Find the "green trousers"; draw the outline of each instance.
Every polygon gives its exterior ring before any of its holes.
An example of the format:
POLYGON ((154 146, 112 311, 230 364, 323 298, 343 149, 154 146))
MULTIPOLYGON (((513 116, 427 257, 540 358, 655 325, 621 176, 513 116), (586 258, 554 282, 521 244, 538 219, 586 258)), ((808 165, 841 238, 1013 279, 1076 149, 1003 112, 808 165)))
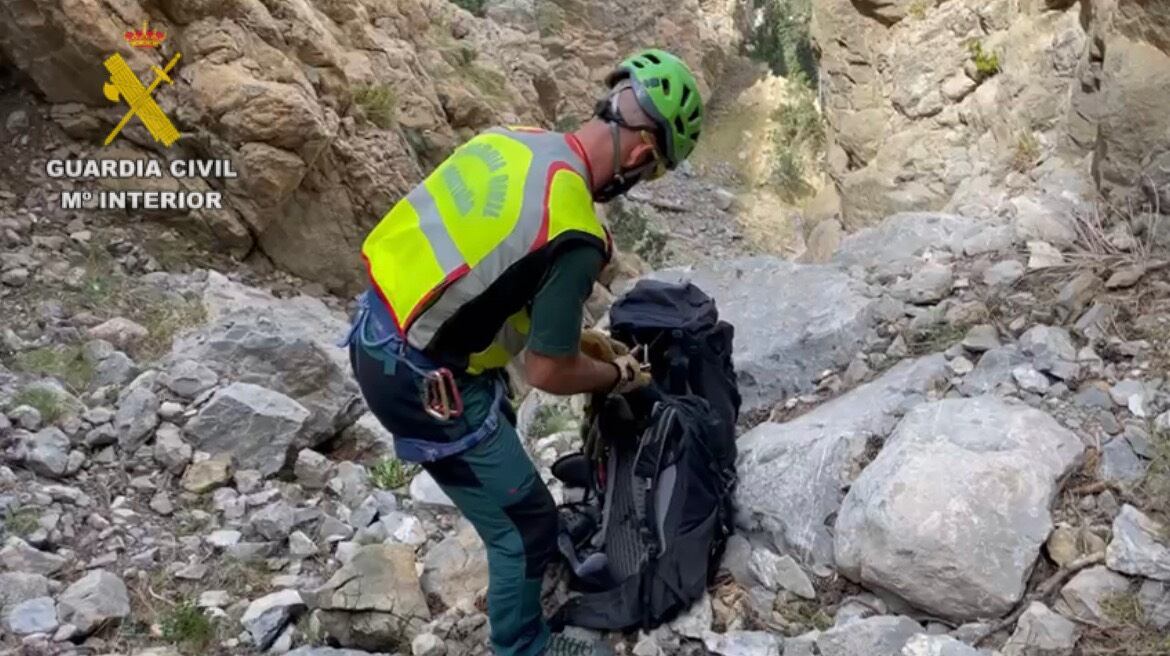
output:
MULTIPOLYGON (((528 456, 515 429, 514 413, 506 400, 502 403, 500 425, 495 435, 462 454, 423 465, 472 525, 485 544, 489 569, 488 608, 492 644, 498 656, 536 656, 542 653, 550 637, 541 608, 541 590, 544 571, 554 554, 558 517, 553 499, 528 456)), ((464 403, 464 415, 449 421, 437 421, 423 411, 420 393, 421 379, 407 367, 399 366, 379 352, 353 344, 350 353, 354 371, 369 408, 392 434, 436 441, 454 441, 479 426, 490 411, 494 398, 494 380, 483 376, 461 378, 459 384, 464 403)))

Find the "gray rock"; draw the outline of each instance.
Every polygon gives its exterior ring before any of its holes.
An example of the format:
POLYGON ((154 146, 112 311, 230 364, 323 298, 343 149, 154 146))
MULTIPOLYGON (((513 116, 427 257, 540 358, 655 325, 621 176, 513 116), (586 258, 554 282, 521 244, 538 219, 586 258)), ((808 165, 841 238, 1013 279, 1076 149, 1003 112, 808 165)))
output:
POLYGON ((12 571, 50 576, 61 570, 68 561, 64 558, 54 553, 38 550, 17 536, 10 536, 0 551, 0 564, 6 569, 12 571))
POLYGON ((1089 304, 1101 289, 1101 281, 1092 271, 1084 271, 1074 277, 1063 286, 1057 297, 1057 302, 1060 317, 1076 317, 1089 304))
POLYGON ((4 613, 3 624, 6 630, 16 635, 21 636, 36 633, 49 633, 55 631, 58 625, 55 603, 51 597, 44 596, 25 601, 15 605, 4 613))
POLYGON ((128 355, 120 351, 115 351, 92 366, 94 370, 92 384, 98 387, 110 385, 121 386, 131 382, 139 373, 139 367, 128 355))
POLYGON ((168 493, 164 490, 160 490, 152 496, 148 506, 157 513, 163 516, 170 516, 174 511, 174 505, 168 493))
POLYGON ((311 446, 334 436, 355 421, 365 407, 356 401, 361 397, 351 372, 347 353, 333 344, 348 327, 347 318, 331 310, 319 300, 305 295, 279 299, 268 293, 233 282, 213 270, 207 276, 202 299, 210 320, 208 324, 176 339, 172 351, 171 362, 191 360, 209 367, 222 379, 263 386, 293 399, 309 412, 300 446, 311 446))
POLYGON ((429 549, 423 559, 423 570, 421 578, 421 587, 426 594, 435 596, 451 607, 460 599, 473 598, 488 586, 488 568, 484 546, 471 524, 464 520, 459 523, 456 532, 429 549))
POLYGON ((985 284, 992 287, 1007 286, 1012 284, 1025 274, 1025 268, 1023 264, 1016 260, 1006 260, 998 262, 984 271, 983 280, 985 284))
POLYGON ((324 455, 310 449, 303 449, 298 453, 294 468, 294 472, 299 483, 307 489, 320 489, 326 486, 334 470, 333 463, 324 455))
POLYGON ((179 397, 186 399, 193 399, 216 385, 219 377, 209 368, 193 360, 180 360, 169 365, 166 370, 160 377, 160 382, 179 397))
POLYGON ((925 265, 916 271, 904 285, 895 286, 895 293, 899 293, 908 302, 918 304, 925 304, 936 303, 950 294, 955 282, 953 269, 950 264, 935 263, 931 262, 925 265))
POLYGON ((65 475, 69 470, 70 439, 56 427, 48 427, 36 433, 29 442, 29 447, 24 458, 26 466, 31 470, 44 476, 59 478, 65 475))
POLYGON ((112 421, 114 417, 114 411, 109 408, 103 407, 97 407, 86 410, 82 417, 87 422, 95 426, 108 423, 112 421))
POLYGON ((200 593, 197 603, 197 607, 202 608, 223 608, 229 605, 232 600, 231 594, 225 590, 209 590, 200 593))
POLYGON ((708 631, 701 636, 708 652, 722 656, 778 656, 783 644, 782 638, 772 633, 764 631, 730 631, 722 634, 708 631))
POLYGON ((1058 266, 1063 264, 1065 260, 1061 251, 1049 243, 1042 241, 1029 241, 1026 243, 1029 253, 1029 259, 1027 265, 1028 270, 1038 270, 1058 266))
POLYGON ((1132 414, 1138 417, 1145 417, 1147 413, 1146 409, 1152 396, 1150 390, 1140 381, 1127 379, 1118 382, 1110 389, 1110 396, 1116 404, 1128 408, 1132 414))
POLYGON ((234 472, 233 478, 237 491, 241 494, 249 494, 258 491, 264 480, 264 476, 259 471, 252 469, 241 469, 234 472))
POLYGON ((1013 378, 1021 389, 1038 394, 1045 394, 1051 386, 1049 379, 1043 374, 1037 371, 1028 364, 1016 366, 1012 371, 1013 378))
MULTIPOLYGON (((0 616, 4 615, 11 608, 23 602, 50 595, 50 580, 39 574, 16 571, 0 573, 0 616)), ((0 564, 7 566, 6 561, 0 560, 0 564)))
POLYGON ((816 640, 820 637, 820 632, 814 630, 795 637, 785 638, 783 656, 820 656, 819 650, 816 644, 816 640))
POLYGON ((341 649, 326 647, 302 646, 287 653, 285 656, 395 656, 393 655, 380 652, 376 653, 358 650, 345 649, 341 649))
POLYGON ((1143 514, 1127 503, 1115 519, 1113 525, 1113 538, 1106 551, 1106 563, 1111 570, 1127 574, 1143 576, 1155 580, 1170 581, 1170 549, 1167 545, 1168 528, 1143 514))
POLYGON ((130 390, 120 401, 115 416, 113 424, 119 435, 118 439, 120 447, 126 452, 132 452, 142 445, 160 421, 157 413, 159 406, 159 398, 146 386, 138 386, 130 390))
POLYGON ((959 391, 965 395, 972 396, 990 393, 1005 385, 1014 386, 1014 379, 1012 372, 1016 367, 1028 361, 1015 346, 1005 346, 989 350, 980 357, 973 371, 965 376, 957 386, 959 391))
POLYGON ((337 542, 348 539, 353 535, 354 530, 351 526, 340 520, 331 516, 325 516, 322 521, 318 530, 319 538, 329 543, 337 542))
MULTIPOLYGON (((328 481, 328 488, 336 494, 346 506, 353 507, 361 503, 369 494, 371 487, 369 474, 366 468, 359 464, 347 461, 343 461, 337 464, 335 475, 328 481)), ((414 480, 421 478, 425 472, 421 472, 414 480)))
POLYGON ((962 346, 973 353, 980 353, 999 348, 1000 344, 998 333, 995 327, 989 324, 980 324, 971 327, 967 332, 962 342, 962 346))
POLYGON ((205 537, 205 541, 214 547, 221 548, 226 548, 239 543, 242 537, 241 532, 234 530, 227 529, 214 531, 205 537))
POLYGON ((6 131, 12 134, 24 132, 30 128, 30 120, 27 111, 19 109, 13 111, 7 116, 5 124, 6 131))
POLYGON ((192 447, 183 441, 180 427, 165 422, 159 426, 156 432, 153 453, 154 459, 168 471, 173 474, 181 474, 192 458, 192 447))
POLYGON ((16 267, 3 272, 0 276, 0 283, 13 287, 20 287, 27 283, 31 274, 29 270, 23 267, 16 267))
POLYGON ((832 564, 832 536, 825 522, 838 510, 845 489, 865 451, 869 436, 887 434, 895 425, 898 415, 924 401, 928 390, 947 377, 946 359, 940 354, 924 358, 901 362, 878 378, 791 421, 781 424, 766 422, 746 433, 738 440, 740 482, 736 491, 743 529, 766 532, 778 548, 797 557, 815 573, 832 564))
POLYGON ((1164 630, 1170 626, 1170 583, 1148 580, 1142 584, 1138 594, 1138 599, 1143 611, 1146 622, 1157 629, 1164 630))
POLYGON ((1142 480, 1145 476, 1149 463, 1136 455, 1128 440, 1120 436, 1107 442, 1102 449, 1099 473, 1103 479, 1125 483, 1134 483, 1142 480))
POLYGON ((1033 564, 1053 525, 1048 508, 1055 494, 1057 481, 1076 464, 1083 449, 1080 439, 1043 412, 994 397, 948 399, 918 406, 905 416, 874 461, 858 476, 841 506, 835 529, 837 566, 844 575, 863 584, 892 592, 918 607, 938 615, 959 620, 999 616, 1009 611, 1021 597, 1033 564))
POLYGON ((669 623, 669 628, 679 635, 690 638, 698 639, 710 631, 713 621, 713 612, 710 595, 705 592, 701 598, 697 600, 687 609, 669 623))
POLYGON ((361 454, 366 458, 374 459, 394 456, 393 436, 378 420, 371 412, 361 414, 357 421, 343 431, 341 440, 347 445, 351 445, 354 451, 361 454))
POLYGON ((1011 199, 1011 204, 1015 211, 1014 225, 1018 239, 1022 241, 1033 240, 1041 240, 1060 246, 1069 246, 1077 239, 1077 233, 1063 206, 1049 197, 1037 194, 1030 194, 1011 199))
POLYGON ((446 647, 442 639, 431 633, 423 633, 415 637, 411 644, 411 652, 412 656, 445 656, 447 652, 446 647))
POLYGON ((289 554, 295 558, 307 558, 317 554, 318 550, 316 545, 306 534, 301 531, 294 531, 289 536, 289 554))
POLYGON ((978 650, 950 636, 944 635, 935 635, 919 634, 912 637, 902 649, 899 656, 993 656, 985 652, 978 650))
POLYGON ((85 445, 91 448, 97 448, 107 446, 116 443, 118 435, 112 424, 103 424, 86 433, 83 439, 85 445))
POLYGON ((283 590, 266 595, 251 602, 239 621, 250 635, 258 649, 264 650, 268 648, 296 613, 304 610, 305 606, 300 594, 295 590, 283 590))
POLYGON ((122 317, 115 317, 88 329, 89 338, 106 341, 118 348, 123 349, 129 348, 148 336, 149 332, 145 327, 129 319, 122 317))
POLYGON ((1063 328, 1043 325, 1038 325, 1031 328, 1022 335, 1019 340, 1019 348, 1024 355, 1032 357, 1038 370, 1056 373, 1056 368, 1058 364, 1076 363, 1077 353, 1068 331, 1063 328))
POLYGON ((427 541, 426 533, 418 517, 395 511, 381 517, 379 521, 385 528, 388 542, 399 543, 418 547, 427 541))
POLYGON ((1065 614, 1092 624, 1108 624, 1112 621, 1101 605, 1111 598, 1129 591, 1129 579, 1113 572, 1103 566, 1096 566, 1082 571, 1075 576, 1061 589, 1060 594, 1064 607, 1057 606, 1058 611, 1068 610, 1065 614))
POLYGON ((80 633, 88 635, 106 623, 120 620, 130 614, 129 598, 125 584, 118 576, 101 569, 90 572, 67 588, 58 600, 58 615, 60 622, 74 625, 80 633))
POLYGON ((924 212, 905 212, 890 216, 877 225, 860 230, 844 238, 832 260, 846 267, 855 266, 884 268, 913 266, 922 254, 931 249, 946 250, 957 253, 961 251, 968 240, 987 229, 986 224, 967 217, 947 214, 924 212))
POLYGON ((749 567, 751 572, 762 586, 774 592, 784 589, 806 599, 814 599, 816 595, 814 587, 808 577, 792 557, 787 555, 779 556, 767 549, 757 549, 752 553, 749 567))
POLYGON ((161 418, 165 421, 176 421, 180 419, 184 412, 184 406, 178 403, 171 401, 166 401, 161 403, 158 413, 161 418))
POLYGON ((255 469, 266 475, 273 475, 284 467, 290 449, 304 433, 311 412, 293 399, 278 392, 248 383, 233 383, 218 391, 187 425, 186 430, 196 448, 215 454, 231 455, 239 467, 255 469))
POLYGON ((691 281, 713 297, 718 304, 720 316, 737 327, 734 359, 745 411, 762 408, 785 396, 812 391, 819 375, 823 370, 844 368, 863 346, 866 333, 875 321, 875 301, 867 296, 863 285, 836 268, 823 265, 801 265, 769 257, 757 257, 713 262, 700 268, 674 269, 651 274, 651 278, 670 282, 691 281))
POLYGON ((923 628, 916 622, 904 616, 877 616, 856 621, 849 624, 832 628, 816 638, 816 645, 821 656, 897 656, 909 640, 915 635, 923 632, 923 628))
POLYGON ((414 549, 403 545, 370 545, 358 549, 352 559, 319 588, 303 595, 309 607, 317 610, 324 632, 344 646, 372 650, 403 638, 411 640, 431 615, 419 584, 415 568, 414 549))
POLYGON ((757 582, 750 570, 750 565, 753 548, 749 541, 737 532, 727 540, 722 560, 721 567, 731 574, 736 583, 746 589, 753 585, 757 582))
POLYGON ((38 430, 42 424, 42 417, 40 412, 34 407, 27 405, 22 405, 14 408, 8 412, 8 417, 17 427, 32 431, 38 430))
POLYGON ((416 503, 441 507, 451 507, 455 505, 434 480, 426 471, 420 471, 412 480, 409 487, 410 494, 416 503))
POLYGON ((1079 405, 1086 408, 1095 408, 1107 410, 1112 410, 1113 404, 1108 390, 1103 388, 1099 384, 1088 383, 1083 385, 1073 397, 1073 401, 1079 405))
POLYGON ((1004 656, 1042 656, 1071 655, 1080 634, 1078 627, 1071 621, 1053 612, 1041 603, 1032 602, 1018 620, 1016 629, 1002 649, 1004 656))
POLYGON ((1116 308, 1110 303, 1106 301, 1095 301, 1092 305, 1076 322, 1074 327, 1076 331, 1088 340, 1101 340, 1107 335, 1116 316, 1116 308))
POLYGON ((195 493, 204 493, 226 484, 231 480, 231 471, 232 465, 230 457, 226 455, 193 462, 188 466, 181 479, 181 485, 185 491, 195 493))
POLYGON ((250 517, 249 526, 253 532, 270 541, 283 541, 287 539, 294 526, 294 508, 284 501, 277 501, 258 510, 250 517))

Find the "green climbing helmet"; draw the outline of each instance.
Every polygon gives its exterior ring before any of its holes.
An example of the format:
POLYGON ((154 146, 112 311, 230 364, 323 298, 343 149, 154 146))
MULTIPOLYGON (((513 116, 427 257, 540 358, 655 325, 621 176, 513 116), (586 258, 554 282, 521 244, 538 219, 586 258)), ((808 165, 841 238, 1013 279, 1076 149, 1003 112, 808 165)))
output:
POLYGON ((657 124, 664 140, 668 167, 673 169, 693 152, 701 131, 703 115, 702 101, 696 80, 686 63, 671 53, 658 49, 646 49, 631 56, 619 64, 605 80, 610 88, 627 79, 631 82, 640 106, 657 124))

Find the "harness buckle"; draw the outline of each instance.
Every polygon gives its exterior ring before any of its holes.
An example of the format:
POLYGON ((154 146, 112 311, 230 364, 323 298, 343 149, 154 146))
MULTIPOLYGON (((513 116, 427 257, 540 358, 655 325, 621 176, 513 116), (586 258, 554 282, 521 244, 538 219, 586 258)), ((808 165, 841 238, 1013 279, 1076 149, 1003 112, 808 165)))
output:
POLYGON ((436 419, 445 421, 461 416, 463 409, 463 402, 452 372, 444 366, 424 374, 424 406, 427 414, 436 419))

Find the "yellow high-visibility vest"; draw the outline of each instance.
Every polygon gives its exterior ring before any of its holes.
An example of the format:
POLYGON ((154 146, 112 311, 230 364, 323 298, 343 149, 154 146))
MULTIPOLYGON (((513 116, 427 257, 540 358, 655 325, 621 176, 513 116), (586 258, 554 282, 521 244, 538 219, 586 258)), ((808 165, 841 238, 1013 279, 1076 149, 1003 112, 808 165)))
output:
MULTIPOLYGON (((463 144, 408 195, 390 210, 364 241, 362 252, 372 283, 408 344, 424 351, 445 322, 463 306, 481 295, 512 266, 568 239, 589 241, 610 254, 610 237, 594 211, 587 160, 575 139, 566 135, 538 130, 495 128, 463 144)), ((470 357, 468 370, 473 373, 502 367, 524 348, 530 322, 526 309, 507 319, 489 348, 470 357)))

